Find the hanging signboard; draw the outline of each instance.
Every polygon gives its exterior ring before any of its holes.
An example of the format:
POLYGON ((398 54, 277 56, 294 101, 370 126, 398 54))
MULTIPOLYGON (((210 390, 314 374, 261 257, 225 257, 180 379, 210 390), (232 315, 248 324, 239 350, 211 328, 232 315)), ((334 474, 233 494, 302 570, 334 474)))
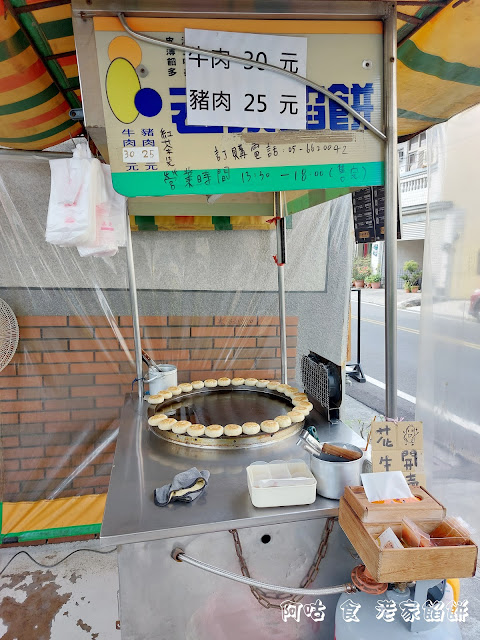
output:
MULTIPOLYGON (((382 185, 356 190, 352 195, 353 215, 356 244, 371 243, 384 240, 385 230, 385 189, 382 185)), ((401 239, 400 207, 398 199, 397 204, 397 239, 401 239)))
POLYGON ((95 17, 94 23, 109 155, 115 189, 128 197, 197 194, 211 194, 357 187, 383 184, 383 143, 335 102, 317 91, 268 70, 230 62, 228 70, 220 53, 240 54, 247 59, 267 62, 305 76, 339 96, 377 127, 382 129, 382 23, 378 22, 223 20, 132 18, 127 21, 131 29, 174 44, 183 44, 187 33, 188 42, 209 44, 208 49, 219 53, 207 62, 195 59, 197 55, 136 40, 125 33, 118 19, 95 17), (192 85, 202 77, 191 73, 197 64, 208 66, 211 85, 192 85), (220 70, 230 74, 219 79, 220 70), (226 93, 230 93, 230 112, 228 106, 226 93), (187 64, 189 85, 187 97, 187 64))

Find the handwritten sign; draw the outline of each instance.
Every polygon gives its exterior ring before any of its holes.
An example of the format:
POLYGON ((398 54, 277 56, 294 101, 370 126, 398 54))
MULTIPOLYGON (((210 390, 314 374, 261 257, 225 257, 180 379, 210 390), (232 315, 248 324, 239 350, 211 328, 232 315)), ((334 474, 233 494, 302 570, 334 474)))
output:
POLYGON ((370 441, 372 449, 372 461, 373 471, 402 471, 409 485, 416 486, 421 485, 425 486, 426 481, 424 464, 423 441, 423 423, 416 421, 385 422, 381 421, 373 421, 371 425, 371 434, 370 441))
POLYGON ((193 125, 215 125, 281 129, 306 129, 306 87, 295 80, 264 69, 245 64, 238 64, 221 57, 221 54, 230 54, 270 64, 302 76, 306 74, 307 39, 302 37, 266 35, 185 29, 185 41, 187 45, 211 51, 213 42, 218 56, 212 58, 199 53, 186 53, 187 109, 187 122, 193 125))
MULTIPOLYGON (((198 32, 196 20, 143 18, 130 19, 132 28, 173 44, 163 48, 128 37, 117 19, 94 17, 101 91, 110 163, 114 188, 127 197, 258 192, 339 188, 356 188, 383 183, 383 143, 340 105, 314 90, 274 73, 240 64, 226 64, 220 53, 206 61, 173 48, 198 32), (205 70, 230 82, 231 92, 224 86, 191 85, 190 68, 199 64, 198 71, 205 70), (235 82, 234 65, 249 79, 235 82), (271 121, 271 115, 275 110, 289 121, 271 121), (243 120, 223 120, 228 116, 240 113, 243 120), (291 91, 286 82, 294 82, 291 91)), ((375 126, 382 129, 382 26, 380 22, 257 20, 202 20, 200 33, 211 32, 227 33, 219 39, 197 41, 208 49, 241 54, 248 59, 270 62, 303 75, 323 86, 356 109, 375 126), (270 41, 279 43, 275 49, 270 41)))

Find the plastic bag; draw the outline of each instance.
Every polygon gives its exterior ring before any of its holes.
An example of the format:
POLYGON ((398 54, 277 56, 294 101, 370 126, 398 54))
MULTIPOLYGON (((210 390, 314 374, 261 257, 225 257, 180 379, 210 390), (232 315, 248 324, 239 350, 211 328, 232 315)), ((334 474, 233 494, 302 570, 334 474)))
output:
POLYGON ((51 177, 51 188, 45 237, 49 243, 61 246, 74 246, 93 242, 95 238, 95 189, 92 184, 96 164, 100 165, 99 161, 94 159, 86 143, 81 143, 76 145, 72 159, 58 159, 50 161, 51 177))
POLYGON ((112 256, 116 254, 119 246, 125 246, 126 238, 126 198, 118 193, 113 189, 110 165, 101 164, 94 168, 95 178, 94 182, 96 191, 95 218, 95 237, 92 242, 78 245, 78 251, 81 257, 92 256, 112 256))

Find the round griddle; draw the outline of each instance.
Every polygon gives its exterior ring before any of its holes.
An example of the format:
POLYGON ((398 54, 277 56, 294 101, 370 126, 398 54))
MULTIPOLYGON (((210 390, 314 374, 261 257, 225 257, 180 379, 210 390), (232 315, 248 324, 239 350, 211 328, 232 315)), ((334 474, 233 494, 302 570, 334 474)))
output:
MULTIPOLYGON (((241 425, 246 422, 255 422, 259 424, 265 420, 273 420, 276 416, 285 415, 294 408, 291 403, 291 399, 280 393, 269 389, 242 385, 225 387, 205 388, 182 394, 149 409, 148 417, 158 413, 165 413, 168 417, 204 425, 217 424, 225 425, 232 423, 241 425)), ((186 434, 176 434, 171 431, 162 431, 156 427, 149 425, 149 430, 159 438, 185 446, 218 449, 232 449, 263 446, 297 434, 303 426, 303 422, 299 422, 272 434, 261 432, 251 436, 243 434, 237 437, 225 436, 218 438, 209 438, 205 436, 193 437, 186 434)))

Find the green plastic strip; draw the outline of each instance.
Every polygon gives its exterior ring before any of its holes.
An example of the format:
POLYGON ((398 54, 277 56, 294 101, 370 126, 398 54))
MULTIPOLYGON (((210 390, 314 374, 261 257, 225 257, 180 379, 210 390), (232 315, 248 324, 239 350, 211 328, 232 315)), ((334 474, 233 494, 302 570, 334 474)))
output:
POLYGON ((0 42, 0 62, 6 61, 10 58, 15 56, 24 51, 29 45, 28 41, 23 32, 19 29, 19 30, 9 38, 0 42))
POLYGON ((11 532, 7 534, 0 534, 0 541, 2 543, 10 538, 15 538, 19 542, 39 540, 54 538, 70 537, 75 536, 96 534, 100 533, 101 526, 100 522, 95 524, 64 527, 34 530, 21 532, 11 532))
POLYGON ((0 138, 0 143, 6 143, 7 145, 17 143, 23 143, 32 142, 40 140, 45 139, 72 127, 74 123, 68 118, 66 121, 48 130, 43 131, 39 133, 28 136, 16 138, 0 138))
POLYGON ((226 216, 212 216, 212 223, 214 226, 215 230, 231 230, 233 229, 232 225, 230 221, 230 217, 226 216))
POLYGON ((398 59, 409 68, 415 71, 438 77, 440 79, 475 86, 480 86, 480 67, 471 67, 461 63, 446 61, 440 57, 432 54, 426 53, 419 49, 413 41, 407 40, 398 50, 398 59))
POLYGON ((127 197, 177 195, 184 194, 241 193, 249 191, 263 192, 299 190, 373 186, 384 184, 384 162, 379 162, 316 165, 301 167, 288 167, 234 168, 227 170, 208 169, 171 172, 130 170, 112 173, 113 185, 116 191, 127 197), (203 180, 208 173, 207 183, 203 180))
POLYGON ((398 118, 410 119, 423 121, 437 124, 438 123, 446 122, 446 118, 442 119, 443 118, 438 118, 421 114, 415 112, 402 109, 397 109, 397 114, 398 118))

